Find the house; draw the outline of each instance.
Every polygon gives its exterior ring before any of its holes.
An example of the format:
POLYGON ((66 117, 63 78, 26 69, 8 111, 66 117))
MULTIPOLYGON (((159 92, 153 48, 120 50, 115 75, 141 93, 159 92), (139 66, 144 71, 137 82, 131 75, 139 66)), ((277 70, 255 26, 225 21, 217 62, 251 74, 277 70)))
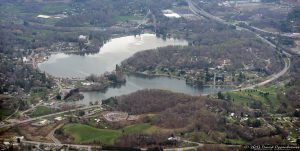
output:
POLYGON ((79 35, 78 37, 78 41, 83 43, 87 43, 88 41, 88 37, 84 35, 79 35))
POLYGON ((60 116, 60 117, 53 118, 57 121, 60 121, 64 119, 60 116))

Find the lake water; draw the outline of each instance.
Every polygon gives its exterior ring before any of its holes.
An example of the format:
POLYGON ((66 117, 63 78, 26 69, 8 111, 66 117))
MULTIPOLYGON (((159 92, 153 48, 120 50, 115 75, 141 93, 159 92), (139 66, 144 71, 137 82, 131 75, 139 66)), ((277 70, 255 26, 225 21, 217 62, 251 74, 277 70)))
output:
POLYGON ((56 77, 71 77, 82 78, 87 76, 91 74, 95 74, 100 75, 107 71, 114 71, 116 64, 120 64, 124 60, 132 55, 137 52, 149 49, 154 49, 159 47, 163 47, 171 45, 187 45, 188 43, 187 41, 170 38, 165 40, 158 38, 152 34, 143 34, 139 36, 128 36, 119 38, 115 38, 106 43, 100 50, 99 53, 81 56, 82 55, 72 55, 61 53, 51 55, 48 60, 38 65, 39 69, 48 73, 56 77))
POLYGON ((106 99, 111 97, 118 96, 135 92, 139 90, 146 89, 160 89, 167 90, 175 92, 183 93, 195 96, 198 95, 205 94, 216 93, 220 91, 227 91, 233 88, 229 87, 221 87, 205 86, 201 88, 198 88, 190 86, 185 83, 185 80, 181 80, 173 78, 165 77, 151 77, 132 75, 127 75, 126 78, 126 84, 120 87, 107 89, 107 91, 103 92, 85 92, 83 93, 84 97, 84 99, 78 102, 82 104, 87 104, 91 101, 94 102, 99 100, 106 99))
MULTIPOLYGON (((116 64, 120 64, 124 60, 137 52, 149 49, 154 49, 159 47, 163 47, 171 45, 177 45, 181 46, 188 45, 188 41, 170 38, 165 40, 158 38, 152 34, 143 34, 139 36, 128 36, 119 38, 115 38, 106 43, 97 54, 85 55, 86 56, 64 54, 62 53, 51 55, 48 60, 38 65, 39 69, 48 73, 56 77, 75 77, 82 78, 92 74, 102 74, 107 71, 111 71, 115 69, 116 64)), ((138 90, 147 89, 161 89, 193 95, 197 95, 229 90, 231 88, 225 87, 227 88, 217 87, 218 88, 209 87, 197 88, 187 85, 184 80, 165 77, 148 77, 133 75, 126 75, 127 84, 114 88, 110 88, 105 92, 83 92, 84 99, 78 102, 84 104, 86 104, 103 99, 106 99, 110 97, 117 96, 134 92, 138 90)))

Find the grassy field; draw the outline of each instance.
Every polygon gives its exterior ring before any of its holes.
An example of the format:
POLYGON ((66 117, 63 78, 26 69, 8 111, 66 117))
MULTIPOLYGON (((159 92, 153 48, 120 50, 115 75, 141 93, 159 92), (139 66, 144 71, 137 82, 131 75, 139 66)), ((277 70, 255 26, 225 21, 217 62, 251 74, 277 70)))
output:
POLYGON ((29 114, 31 117, 35 117, 45 115, 52 113, 56 112, 55 111, 55 110, 45 106, 37 106, 34 111, 29 112, 29 114))
POLYGON ((36 104, 37 103, 41 100, 47 95, 47 92, 46 91, 42 91, 40 92, 31 92, 29 96, 27 97, 27 101, 28 101, 32 104, 36 104))
POLYGON ((123 132, 127 134, 136 133, 144 133, 149 132, 146 130, 148 130, 153 126, 147 123, 142 123, 144 124, 137 124, 128 126, 123 129, 125 131, 123 132))
POLYGON ((64 4, 60 3, 59 5, 55 4, 47 4, 42 7, 42 13, 51 14, 57 14, 61 13, 65 11, 67 11, 71 8, 70 7, 68 4, 64 4))
POLYGON ((94 128, 86 125, 80 124, 69 124, 65 126, 64 127, 64 131, 75 139, 76 142, 81 143, 85 143, 95 141, 93 140, 100 141, 105 144, 111 145, 113 144, 115 139, 118 138, 121 134, 121 132, 117 130, 101 129, 94 128))
POLYGON ((2 120, 9 116, 10 115, 14 112, 14 110, 8 109, 1 109, 0 112, 0 120, 2 120))
POLYGON ((225 142, 229 144, 242 145, 246 143, 246 142, 240 139, 226 139, 225 142))
POLYGON ((142 123, 144 124, 136 124, 125 127, 122 129, 115 130, 109 129, 100 129, 92 127, 87 125, 79 124, 69 124, 65 126, 64 125, 64 129, 65 133, 69 135, 75 139, 75 142, 80 143, 84 143, 93 142, 94 140, 99 141, 103 143, 108 145, 112 145, 117 138, 124 134, 144 133, 148 133, 152 131, 154 127, 154 126, 151 125, 147 123, 142 123))
POLYGON ((140 20, 143 18, 139 16, 116 16, 115 19, 117 22, 123 22, 131 20, 140 20))
POLYGON ((232 101, 234 101, 234 103, 245 106, 246 105, 251 101, 258 101, 265 105, 269 106, 271 109, 275 109, 279 107, 279 101, 277 97, 277 94, 278 88, 281 89, 277 86, 271 86, 269 87, 261 87, 257 89, 251 90, 246 90, 234 92, 229 92, 224 96, 230 95, 232 101), (264 95, 261 93, 268 93, 268 95, 264 95))

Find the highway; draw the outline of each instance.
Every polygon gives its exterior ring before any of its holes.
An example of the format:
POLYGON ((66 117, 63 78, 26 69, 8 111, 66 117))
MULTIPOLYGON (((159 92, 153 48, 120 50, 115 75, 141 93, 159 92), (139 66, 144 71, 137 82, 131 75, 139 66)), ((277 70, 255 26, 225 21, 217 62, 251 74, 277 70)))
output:
MULTIPOLYGON (((64 146, 71 147, 79 149, 88 149, 86 150, 91 151, 92 146, 93 147, 97 148, 101 148, 101 146, 84 145, 74 144, 70 144, 52 143, 45 142, 33 141, 27 141, 23 140, 25 141, 20 141, 24 144, 30 145, 34 145, 38 146, 42 144, 42 145, 49 146, 55 146, 60 147, 64 146)), ((179 137, 175 137, 175 140, 181 142, 183 142, 191 144, 197 144, 194 146, 187 147, 169 148, 165 148, 162 150, 167 151, 176 151, 193 150, 197 150, 197 148, 202 147, 206 144, 203 143, 195 142, 187 140, 185 140, 179 137)), ((224 144, 224 145, 233 147, 236 146, 241 146, 239 145, 230 145, 224 144)), ((148 150, 145 148, 141 148, 141 150, 148 150)))
MULTIPOLYGON (((235 26, 237 30, 246 30, 246 31, 254 33, 256 36, 264 42, 271 46, 271 47, 276 48, 276 46, 272 43, 263 37, 256 33, 248 29, 229 23, 222 19, 218 17, 212 15, 200 8, 196 6, 192 0, 186 0, 189 6, 189 9, 197 16, 203 16, 211 20, 213 20, 219 23, 232 26, 235 26)), ((285 59, 284 60, 285 64, 283 69, 279 72, 272 75, 268 77, 268 79, 262 82, 249 86, 244 87, 240 89, 232 90, 235 91, 236 91, 248 89, 252 89, 256 87, 265 85, 271 82, 276 80, 282 76, 287 73, 290 67, 291 62, 289 57, 292 55, 285 51, 281 51, 288 57, 285 59)))
POLYGON ((98 107, 101 107, 101 105, 92 105, 94 106, 83 107, 69 110, 60 112, 58 112, 46 115, 33 118, 30 118, 26 120, 18 121, 17 122, 8 124, 0 125, 0 128, 3 128, 10 127, 25 123, 41 119, 53 116, 59 115, 61 114, 73 112, 81 110, 85 110, 98 107))
MULTIPOLYGON (((186 0, 189 6, 189 9, 197 16, 203 16, 207 18, 226 25, 235 26, 237 30, 246 30, 253 33, 259 38, 266 43, 275 48, 277 47, 272 43, 263 37, 256 33, 248 29, 229 23, 222 19, 218 17, 212 15, 200 8, 195 5, 192 0, 186 0)), ((279 72, 272 75, 268 77, 268 79, 262 82, 249 86, 244 87, 240 89, 232 90, 236 91, 248 89, 252 89, 259 86, 262 86, 276 80, 282 76, 287 73, 290 67, 291 61, 289 57, 291 56, 290 54, 284 51, 283 52, 287 57, 288 58, 283 58, 285 63, 284 68, 279 72)), ((0 125, 0 128, 3 128, 10 127, 25 123, 30 122, 44 118, 50 117, 66 113, 74 112, 80 110, 85 110, 93 108, 101 107, 101 105, 92 105, 94 106, 83 107, 75 109, 59 112, 29 119, 8 124, 0 125)), ((88 145, 66 144, 61 144, 59 140, 56 139, 53 135, 54 131, 58 128, 62 126, 62 124, 61 124, 49 133, 49 137, 55 142, 53 143, 40 142, 32 141, 21 141, 25 144, 39 145, 42 144, 49 146, 67 146, 77 148, 84 148, 90 150, 91 150, 92 146, 88 145)), ((197 145, 198 146, 181 148, 169 149, 163 149, 167 151, 176 150, 191 150, 195 149, 204 145, 204 144, 196 142, 186 141, 188 140, 181 140, 188 143, 196 143, 197 145)), ((97 29, 92 29, 95 30, 99 30, 97 29)), ((61 90, 61 86, 59 86, 60 88, 61 90)))
POLYGON ((28 145, 36 145, 38 146, 42 144, 42 145, 51 146, 56 146, 60 147, 64 146, 71 147, 79 149, 88 149, 86 150, 91 151, 91 148, 94 147, 90 145, 86 145, 72 144, 63 144, 49 143, 45 142, 29 141, 22 141, 23 144, 28 145))
POLYGON ((253 26, 248 26, 255 30, 265 33, 270 34, 283 36, 293 38, 300 38, 300 34, 298 33, 287 33, 275 32, 267 31, 263 29, 261 29, 257 27, 253 26))

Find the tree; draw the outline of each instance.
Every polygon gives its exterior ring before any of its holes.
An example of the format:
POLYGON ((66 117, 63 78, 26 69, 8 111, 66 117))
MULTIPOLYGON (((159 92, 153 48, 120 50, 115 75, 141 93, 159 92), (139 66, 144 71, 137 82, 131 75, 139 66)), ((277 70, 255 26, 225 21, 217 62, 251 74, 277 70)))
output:
POLYGON ((80 116, 84 116, 85 114, 85 112, 81 110, 78 112, 79 117, 80 116))
POLYGON ((57 100, 61 100, 61 98, 62 100, 61 95, 57 95, 56 98, 57 100))
POLYGON ((218 99, 224 100, 225 98, 226 97, 222 94, 223 93, 219 91, 217 95, 218 97, 218 99))
POLYGON ((228 93, 227 92, 226 100, 229 101, 231 100, 231 95, 228 93))

